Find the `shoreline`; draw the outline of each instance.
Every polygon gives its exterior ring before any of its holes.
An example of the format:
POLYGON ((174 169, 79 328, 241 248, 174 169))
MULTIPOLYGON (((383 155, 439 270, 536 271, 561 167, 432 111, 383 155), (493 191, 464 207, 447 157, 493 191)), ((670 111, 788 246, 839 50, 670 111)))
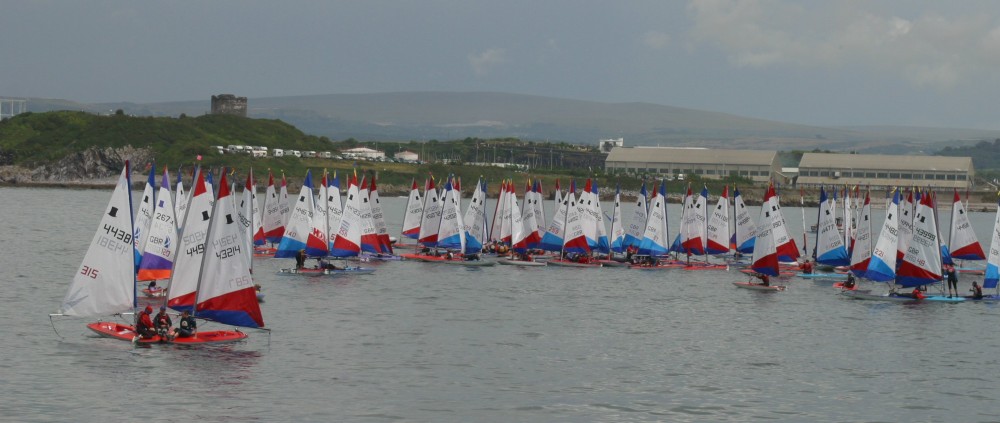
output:
MULTIPOLYGON (((18 182, 6 181, 0 181, 0 188, 26 188, 59 189, 100 190, 115 188, 115 180, 97 180, 85 181, 75 180, 73 181, 22 181, 18 182)), ((996 212, 998 206, 997 203, 968 202, 966 206, 969 212, 996 212)), ((384 196, 397 196, 404 197, 409 195, 409 189, 401 190, 388 186, 384 186, 379 189, 380 194, 384 196)), ((800 207, 801 205, 794 196, 786 198, 783 207, 800 207)), ((133 180, 132 190, 142 190, 145 185, 145 181, 138 182, 133 180)), ((746 205, 759 206, 761 201, 747 197, 746 205)), ((677 195, 668 195, 668 203, 681 203, 677 195)), ((886 206, 874 201, 871 205, 873 209, 885 210, 886 206)), ((819 205, 814 201, 806 199, 805 207, 815 208, 819 205)), ((951 210, 951 203, 938 205, 938 210, 951 210)), ((622 200, 634 201, 636 197, 622 193, 622 200)), ((602 194, 600 199, 611 201, 615 196, 602 194)), ((546 195, 547 200, 553 200, 552 195, 546 195)), ((487 195, 487 199, 496 197, 487 195)), ((347 192, 342 192, 343 196, 347 192)))

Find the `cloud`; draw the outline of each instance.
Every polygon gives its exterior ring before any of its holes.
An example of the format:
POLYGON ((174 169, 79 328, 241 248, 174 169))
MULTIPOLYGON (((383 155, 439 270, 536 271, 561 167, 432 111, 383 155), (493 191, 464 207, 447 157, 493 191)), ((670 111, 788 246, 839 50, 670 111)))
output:
POLYGON ((647 31, 643 36, 642 41, 644 45, 653 49, 661 49, 665 47, 669 44, 670 40, 670 36, 668 34, 658 31, 647 31))
POLYGON ((505 50, 503 49, 492 48, 482 52, 468 55, 468 60, 473 69, 474 73, 478 76, 483 76, 489 73, 492 68, 506 61, 505 56, 505 50))
POLYGON ((757 68, 781 67, 824 68, 848 67, 868 72, 879 72, 891 78, 900 78, 917 86, 947 89, 964 82, 996 78, 994 70, 1000 63, 1000 13, 981 10, 975 11, 951 10, 946 3, 928 2, 927 7, 941 7, 941 11, 917 10, 923 3, 912 3, 913 7, 887 7, 893 14, 874 9, 879 3, 859 2, 815 2, 807 3, 773 0, 692 0, 687 7, 694 24, 689 36, 699 46, 709 46, 721 50, 735 66, 757 68), (907 17, 894 15, 899 11, 908 11, 907 17))

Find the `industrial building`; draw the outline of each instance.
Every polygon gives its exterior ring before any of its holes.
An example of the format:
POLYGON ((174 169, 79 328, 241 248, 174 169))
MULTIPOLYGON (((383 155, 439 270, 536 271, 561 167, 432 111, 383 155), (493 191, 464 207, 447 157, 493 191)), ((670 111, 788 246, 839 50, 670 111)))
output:
POLYGON ((767 182, 773 178, 784 183, 790 182, 784 180, 776 151, 756 150, 730 150, 695 148, 651 147, 640 147, 616 147, 611 150, 605 162, 605 169, 611 173, 623 173, 641 175, 672 177, 682 180, 691 175, 696 175, 704 179, 723 179, 734 174, 757 182, 767 182))
POLYGON ((831 185, 858 185, 876 187, 920 187, 970 189, 973 185, 974 171, 971 157, 887 155, 805 153, 800 162, 797 184, 808 186, 831 185))

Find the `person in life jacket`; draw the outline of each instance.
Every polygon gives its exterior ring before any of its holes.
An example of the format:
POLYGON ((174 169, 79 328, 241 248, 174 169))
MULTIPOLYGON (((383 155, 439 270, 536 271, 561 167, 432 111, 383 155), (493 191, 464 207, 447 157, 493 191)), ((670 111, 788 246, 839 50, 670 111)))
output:
POLYGON ((922 300, 926 298, 926 297, 920 289, 919 287, 915 287, 911 294, 914 299, 918 300, 922 300))
POLYGON ((149 339, 156 335, 155 327, 152 319, 150 316, 153 310, 152 306, 147 305, 145 309, 136 316, 136 324, 135 329, 138 336, 144 339, 149 339))
POLYGON ((801 267, 802 273, 807 274, 812 274, 814 269, 813 264, 811 260, 807 260, 802 263, 801 267))
POLYGON ((196 321, 194 317, 190 315, 189 311, 185 310, 182 312, 178 327, 175 333, 177 337, 184 338, 195 336, 197 325, 196 321))
POLYGON ((172 336, 172 320, 166 311, 166 306, 161 306, 157 314, 153 320, 155 327, 157 333, 164 337, 168 338, 172 336))
POLYGON ((977 282, 973 280, 972 285, 972 289, 969 290, 973 293, 972 298, 977 300, 983 298, 983 294, 981 286, 979 286, 977 282))

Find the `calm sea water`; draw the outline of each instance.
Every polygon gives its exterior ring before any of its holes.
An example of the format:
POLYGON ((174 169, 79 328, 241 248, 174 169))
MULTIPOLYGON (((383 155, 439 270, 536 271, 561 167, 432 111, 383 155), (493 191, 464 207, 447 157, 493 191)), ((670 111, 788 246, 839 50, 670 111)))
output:
MULTIPOLYGON (((60 318, 51 326, 47 314, 57 310, 111 192, 0 188, 0 246, 0 312, 4 342, 0 343, 0 421, 124 421, 577 422, 602 421, 999 421, 1000 408, 994 400, 1000 387, 1000 336, 995 329, 1000 313, 996 304, 892 304, 845 299, 828 285, 793 279, 787 292, 772 294, 735 289, 729 282, 747 279, 737 272, 652 271, 498 267, 469 269, 409 262, 379 263, 374 275, 338 278, 289 278, 274 275, 288 261, 257 259, 256 275, 267 296, 262 310, 271 335, 254 331, 245 343, 193 349, 169 346, 134 348, 126 342, 93 337, 83 325, 91 320, 60 318)), ((993 214, 971 213, 979 238, 988 244, 993 214)), ((389 226, 398 233, 404 199, 387 198, 389 226)), ((801 210, 784 207, 790 228, 801 240, 801 210)), ((960 288, 967 289, 973 277, 962 275, 960 288)))

